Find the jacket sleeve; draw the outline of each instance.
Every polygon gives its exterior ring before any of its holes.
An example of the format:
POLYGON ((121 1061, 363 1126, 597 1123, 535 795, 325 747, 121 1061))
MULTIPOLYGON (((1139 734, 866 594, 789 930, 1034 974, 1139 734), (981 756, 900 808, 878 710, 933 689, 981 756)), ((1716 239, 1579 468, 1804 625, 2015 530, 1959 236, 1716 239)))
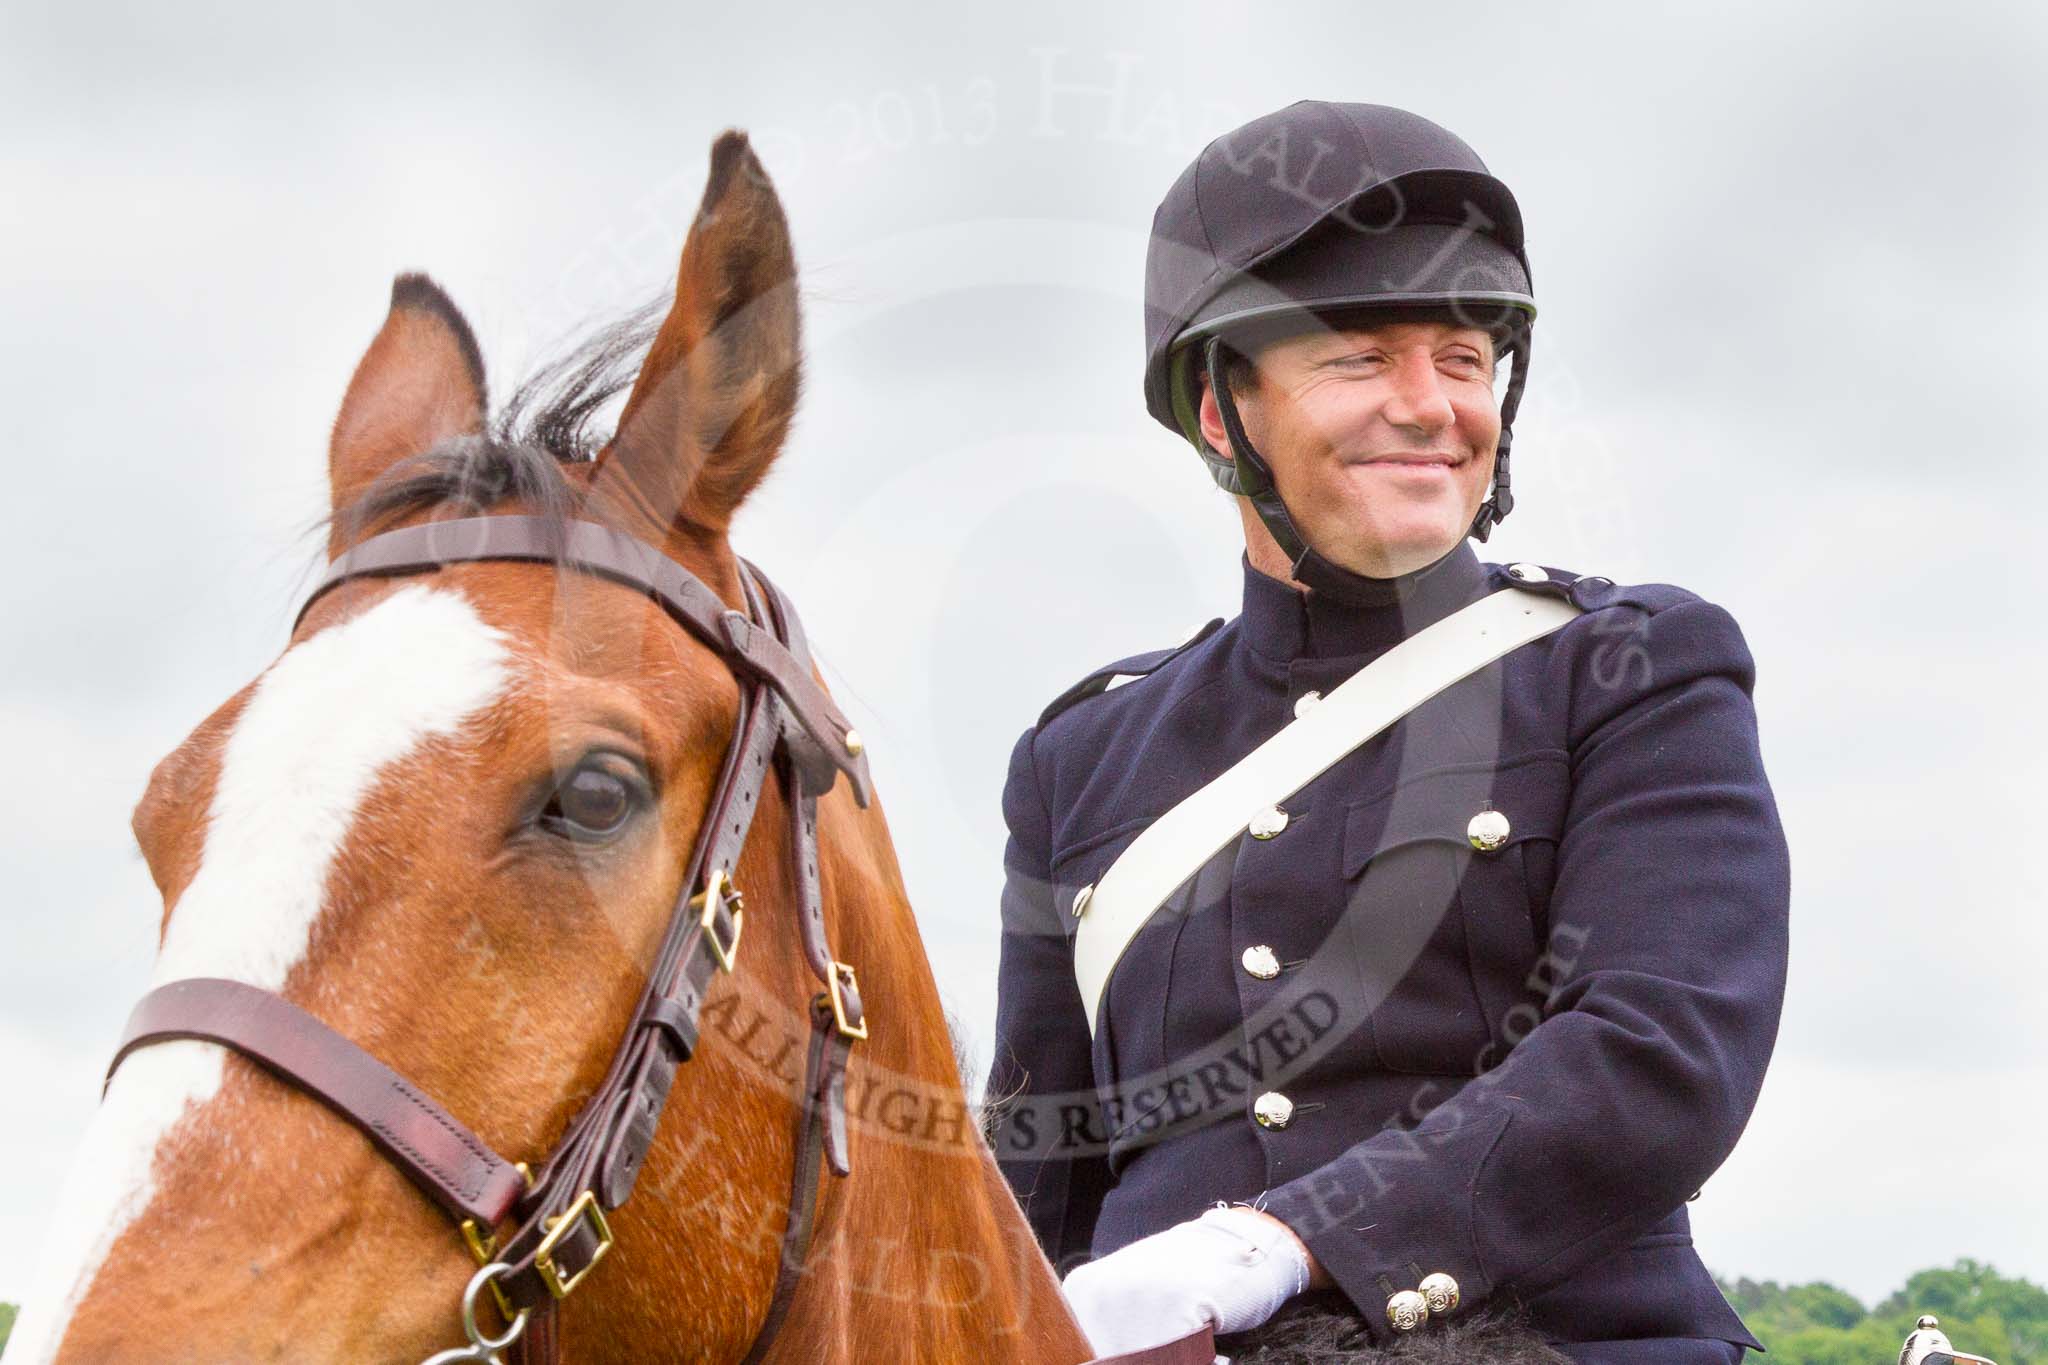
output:
POLYGON ((1091 1040, 1074 974, 1071 944, 1051 880, 1049 821, 1032 758, 1036 729, 1027 730, 1014 748, 1002 800, 1007 829, 994 1054, 985 1092, 991 1118, 990 1135, 1000 1168, 1014 1191, 1045 1254, 1062 1273, 1086 1259, 1102 1200, 1112 1181, 1100 1134, 1105 1132, 1092 1070, 1091 1040))
POLYGON ((1386 1128, 1269 1194, 1268 1209, 1294 1228, 1383 1340, 1389 1291, 1416 1287, 1415 1267, 1452 1274, 1468 1306, 1504 1290, 1525 1301, 1629 1243, 1691 1196, 1729 1154, 1753 1109, 1776 1037, 1786 975, 1789 891, 1788 851, 1760 755, 1752 696, 1754 665, 1737 624, 1721 607, 1688 596, 1658 612, 1627 604, 1590 613, 1560 635, 1544 685, 1572 703, 1567 727, 1573 782, 1558 850, 1547 950, 1537 967, 1548 997, 1502 1062, 1451 1092, 1409 1129, 1386 1128))

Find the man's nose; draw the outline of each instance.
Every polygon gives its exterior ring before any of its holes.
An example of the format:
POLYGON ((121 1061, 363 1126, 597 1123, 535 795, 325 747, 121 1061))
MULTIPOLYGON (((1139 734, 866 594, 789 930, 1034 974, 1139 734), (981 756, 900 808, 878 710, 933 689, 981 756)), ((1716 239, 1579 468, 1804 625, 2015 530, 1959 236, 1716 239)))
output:
POLYGON ((1394 425, 1432 433, 1448 428, 1455 421, 1455 411, 1436 367, 1433 355, 1424 349, 1401 353, 1390 375, 1392 391, 1383 409, 1385 417, 1394 425))

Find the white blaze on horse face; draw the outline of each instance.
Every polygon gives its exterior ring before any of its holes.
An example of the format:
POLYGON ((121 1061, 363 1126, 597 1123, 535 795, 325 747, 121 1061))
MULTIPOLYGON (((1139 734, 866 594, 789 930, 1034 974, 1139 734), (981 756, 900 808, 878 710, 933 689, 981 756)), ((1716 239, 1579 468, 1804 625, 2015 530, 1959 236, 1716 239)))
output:
MULTIPOLYGON (((452 735, 507 690, 512 656, 506 638, 483 621, 465 598, 413 585, 286 652, 261 679, 224 745, 199 869, 172 911, 151 984, 192 976, 226 977, 276 991, 306 951, 332 866, 364 798, 382 771, 431 739, 452 735)), ((114 1241, 154 1198, 153 1166, 172 1149, 163 1142, 180 1122, 206 1123, 199 1111, 220 1089, 225 1050, 214 1044, 178 1040, 138 1050, 124 1061, 88 1129, 62 1198, 38 1293, 32 1294, 7 1350, 8 1365, 48 1360, 114 1241)))

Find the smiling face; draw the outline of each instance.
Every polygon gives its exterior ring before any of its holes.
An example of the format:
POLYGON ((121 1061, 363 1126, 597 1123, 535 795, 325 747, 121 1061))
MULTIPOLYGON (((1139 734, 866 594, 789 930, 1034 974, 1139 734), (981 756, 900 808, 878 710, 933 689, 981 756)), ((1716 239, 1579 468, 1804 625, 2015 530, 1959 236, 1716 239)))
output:
MULTIPOLYGON (((1493 341, 1485 330, 1444 321, 1414 321, 1353 328, 1319 329, 1269 342, 1255 350, 1252 383, 1234 391, 1247 435, 1267 463, 1298 530, 1323 557, 1357 573, 1382 579, 1413 571, 1438 559, 1462 541, 1486 494, 1500 431, 1493 341)), ((1246 498, 1239 498, 1249 556, 1255 567, 1286 581, 1290 565, 1246 498)), ((1201 431, 1211 446, 1228 457, 1229 447, 1218 407, 1204 376, 1200 407, 1201 431)))

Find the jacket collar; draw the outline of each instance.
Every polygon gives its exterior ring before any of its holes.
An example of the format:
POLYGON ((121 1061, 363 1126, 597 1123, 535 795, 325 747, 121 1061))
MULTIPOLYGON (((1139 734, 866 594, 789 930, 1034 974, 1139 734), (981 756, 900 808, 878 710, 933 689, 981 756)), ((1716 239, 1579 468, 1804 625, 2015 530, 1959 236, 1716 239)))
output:
POLYGON ((1394 578, 1364 581, 1385 586, 1371 595, 1379 600, 1361 604, 1341 602, 1266 575, 1242 555, 1244 639, 1254 652, 1276 662, 1302 658, 1335 658, 1380 652, 1483 596, 1488 577, 1469 540, 1462 540, 1448 554, 1424 568, 1394 578))

